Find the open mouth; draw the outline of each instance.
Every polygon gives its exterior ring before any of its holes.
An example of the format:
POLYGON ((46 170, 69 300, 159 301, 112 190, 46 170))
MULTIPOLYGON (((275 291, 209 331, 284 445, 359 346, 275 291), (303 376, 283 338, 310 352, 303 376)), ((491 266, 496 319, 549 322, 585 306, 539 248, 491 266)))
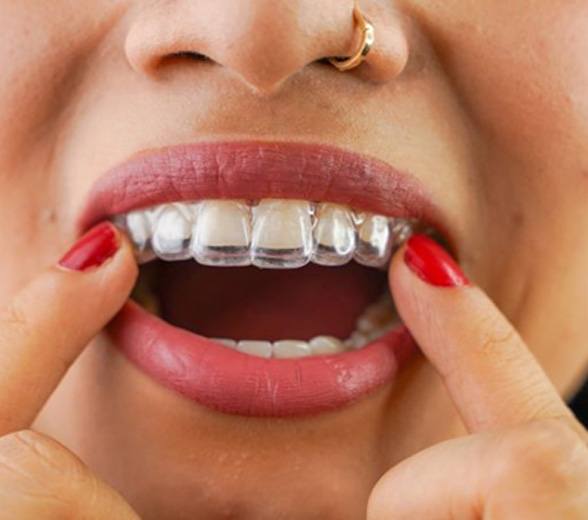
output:
MULTIPOLYGON (((133 243, 141 272, 131 300, 108 328, 111 336, 128 358, 160 383, 198 402, 224 412, 247 415, 286 416, 315 413, 346 405, 390 381, 415 347, 397 315, 387 284, 387 267, 395 250, 413 233, 432 230, 413 210, 377 213, 378 204, 353 203, 349 195, 349 175, 340 187, 330 181, 331 194, 311 184, 324 178, 317 176, 316 145, 241 143, 218 143, 175 148, 181 160, 162 165, 161 156, 169 157, 170 149, 155 154, 155 163, 145 168, 145 158, 140 157, 143 191, 138 183, 137 169, 116 170, 109 176, 125 193, 120 199, 112 187, 96 189, 88 221, 107 215, 125 231, 133 243), (258 185, 240 186, 219 177, 219 156, 232 160, 220 176, 239 175, 235 155, 257 160, 258 185), (200 165, 213 155, 215 167, 187 174, 178 190, 177 165, 185 165, 186 154, 200 165), (292 188, 292 168, 302 156, 310 178, 297 170, 298 189, 292 188), (277 150, 286 161, 281 168, 267 152, 277 150), (305 198, 320 191, 324 198, 305 198), (269 161, 273 164, 269 172, 262 167, 269 161)), ((362 176, 377 174, 368 160, 334 148, 319 147, 323 158, 335 158, 364 166, 354 172, 362 176)), ((406 203, 417 199, 395 176, 395 205, 403 192, 406 203)))
POLYGON ((391 330, 399 321, 387 289, 385 269, 394 250, 413 233, 418 223, 355 211, 341 205, 293 200, 266 199, 255 203, 227 200, 213 200, 164 204, 118 216, 114 219, 127 232, 134 244, 141 268, 133 299, 154 314, 171 324, 208 337, 221 344, 247 354, 268 358, 290 358, 334 354, 363 347, 391 330))

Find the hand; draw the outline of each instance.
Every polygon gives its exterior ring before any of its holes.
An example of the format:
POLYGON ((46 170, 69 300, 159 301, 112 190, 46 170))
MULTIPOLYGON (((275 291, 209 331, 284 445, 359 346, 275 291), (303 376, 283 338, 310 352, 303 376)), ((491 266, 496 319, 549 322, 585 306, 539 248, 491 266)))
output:
POLYGON ((368 508, 368 520, 436 519, 565 520, 588 519, 588 457, 587 434, 560 397, 522 340, 505 318, 481 290, 469 284, 457 266, 441 248, 425 237, 416 236, 394 258, 390 273, 391 285, 401 316, 424 353, 439 373, 470 434, 429 448, 405 460, 387 472, 372 491, 368 508))
POLYGON ((105 325, 125 302, 138 272, 129 245, 110 223, 96 227, 62 259, 62 265, 48 270, 28 285, 0 315, 0 520, 72 518, 119 520, 139 518, 117 493, 93 475, 77 457, 56 441, 29 429, 32 422, 69 367, 84 347, 105 325))

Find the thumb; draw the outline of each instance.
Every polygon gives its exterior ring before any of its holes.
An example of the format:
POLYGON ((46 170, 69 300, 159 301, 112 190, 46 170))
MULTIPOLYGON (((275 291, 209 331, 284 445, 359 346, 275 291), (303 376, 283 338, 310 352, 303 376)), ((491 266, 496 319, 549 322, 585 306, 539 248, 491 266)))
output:
POLYGON ((0 520, 29 519, 136 520, 140 519, 119 493, 95 476, 82 461, 58 442, 42 434, 28 430, 24 430, 0 437, 0 520))

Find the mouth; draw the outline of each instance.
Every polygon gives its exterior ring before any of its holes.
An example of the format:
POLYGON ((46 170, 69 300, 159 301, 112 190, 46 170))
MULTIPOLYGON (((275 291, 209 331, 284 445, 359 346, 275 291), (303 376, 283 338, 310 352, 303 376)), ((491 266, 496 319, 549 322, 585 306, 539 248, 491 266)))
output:
POLYGON ((439 233, 435 211, 417 181, 380 162, 332 147, 291 143, 226 142, 180 146, 141 154, 108 173, 95 187, 79 226, 83 228, 107 217, 116 223, 132 241, 141 272, 131 299, 108 327, 108 334, 131 362, 164 386, 215 410, 239 415, 280 417, 314 414, 346 406, 394 380, 396 374, 416 350, 414 342, 400 320, 387 287, 387 267, 394 252, 413 232, 439 233))

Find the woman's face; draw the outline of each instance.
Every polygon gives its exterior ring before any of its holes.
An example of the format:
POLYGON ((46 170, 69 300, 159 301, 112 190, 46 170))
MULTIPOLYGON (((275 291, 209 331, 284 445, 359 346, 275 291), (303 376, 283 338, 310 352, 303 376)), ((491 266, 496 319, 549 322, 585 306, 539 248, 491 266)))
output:
MULTIPOLYGON (((319 59, 349 52, 353 25, 351 0, 249 0, 83 1, 0 0, 2 36, 0 40, 0 209, 5 247, 0 262, 1 304, 27 280, 56 257, 75 236, 93 186, 107 171, 139 152, 178 144, 208 141, 271 141, 328 144, 384 161, 422 185, 437 214, 439 226, 470 277, 484 288, 521 332, 562 393, 574 390, 588 359, 586 309, 588 250, 588 37, 588 4, 584 0, 513 2, 502 0, 449 0, 444 2, 363 0, 360 7, 376 26, 376 45, 363 66, 344 74, 319 59), (202 53, 207 61, 179 53, 202 53)), ((417 356, 395 378, 355 403, 303 418, 247 417, 215 411, 164 387, 127 360, 104 332, 85 350, 40 416, 35 426, 61 440, 126 497, 144 518, 361 518, 372 485, 387 468, 415 451, 460 432, 462 426, 435 372, 417 356)), ((235 306, 225 286, 214 301, 218 324, 235 306)), ((271 294, 272 301, 285 307, 292 296, 282 287, 271 294)), ((305 316, 299 293, 296 308, 287 309, 299 322, 305 316)), ((321 276, 301 281, 320 285, 321 276)))

